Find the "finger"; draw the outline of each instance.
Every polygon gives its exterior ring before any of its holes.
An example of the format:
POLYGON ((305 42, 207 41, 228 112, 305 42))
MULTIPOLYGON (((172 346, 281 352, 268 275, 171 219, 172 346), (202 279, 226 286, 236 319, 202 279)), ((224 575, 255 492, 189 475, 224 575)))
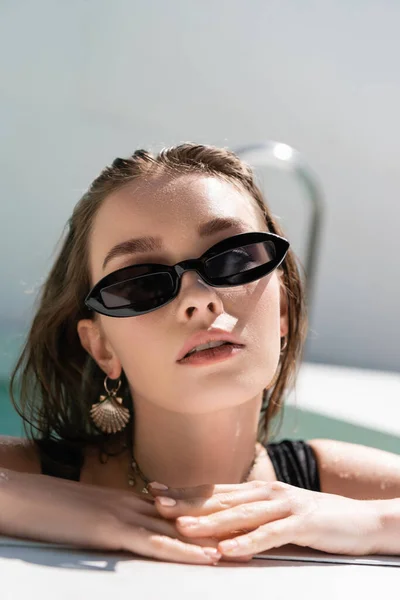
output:
POLYGON ((135 514, 128 515, 124 514, 124 520, 125 524, 134 526, 143 527, 152 532, 167 536, 188 543, 205 547, 217 547, 219 540, 210 536, 196 537, 193 535, 188 536, 181 533, 173 522, 163 519, 158 516, 156 518, 147 516, 135 514))
POLYGON ((242 488, 238 491, 233 491, 216 494, 209 498, 198 497, 183 499, 168 498, 166 502, 176 501, 175 505, 163 505, 163 497, 159 496, 155 498, 155 506, 159 513, 166 518, 177 518, 181 516, 201 516, 210 515, 240 505, 252 502, 272 499, 271 486, 265 482, 257 487, 247 488, 242 488))
POLYGON ((135 553, 146 557, 175 562, 180 562, 192 564, 216 564, 222 555, 214 548, 205 548, 180 541, 164 535, 160 535, 150 532, 143 527, 135 527, 133 528, 125 528, 121 533, 121 549, 135 553))
MULTIPOLYGON (((153 516, 159 516, 159 512, 155 506, 155 500, 152 496, 145 497, 136 492, 128 493, 123 492, 121 495, 118 502, 118 508, 124 508, 128 511, 139 512, 146 515, 153 516)), ((110 497, 110 499, 115 501, 115 495, 114 498, 110 497)), ((115 493, 115 489, 111 491, 115 493)))
POLYGON ((154 499, 152 497, 152 502, 149 502, 133 495, 129 496, 122 496, 120 500, 116 509, 119 512, 123 510, 128 514, 131 513, 139 513, 147 516, 160 517, 160 514, 155 505, 154 499))
POLYGON ((151 482, 148 487, 148 488, 153 497, 160 495, 176 498, 185 498, 198 497, 202 496, 207 497, 217 493, 224 493, 234 491, 243 488, 253 487, 255 483, 261 483, 252 481, 240 484, 221 484, 215 485, 211 484, 207 484, 185 488, 169 488, 166 490, 162 490, 155 488, 153 488, 151 482))
POLYGON ((256 530, 244 535, 220 542, 217 549, 225 556, 247 556, 250 552, 254 555, 268 550, 272 548, 292 543, 293 544, 297 543, 299 524, 299 519, 297 515, 292 515, 287 518, 269 523, 260 527, 256 530))
POLYGON ((193 536, 220 537, 229 535, 232 531, 250 531, 255 529, 270 522, 287 517, 291 514, 289 502, 280 500, 257 502, 244 504, 206 517, 200 517, 198 523, 185 522, 184 517, 178 518, 176 522, 177 527, 182 533, 193 536))
POLYGON ((220 561, 229 562, 248 562, 254 558, 253 555, 239 556, 232 556, 222 555, 220 561))

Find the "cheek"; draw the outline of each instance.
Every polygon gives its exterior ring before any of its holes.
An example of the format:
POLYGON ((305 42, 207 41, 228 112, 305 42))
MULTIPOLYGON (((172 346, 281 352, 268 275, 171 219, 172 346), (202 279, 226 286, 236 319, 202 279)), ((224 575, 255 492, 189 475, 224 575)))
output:
POLYGON ((269 342, 274 341, 277 336, 279 341, 280 321, 280 291, 279 280, 274 275, 264 278, 258 281, 239 288, 233 288, 237 291, 229 294, 229 304, 235 310, 234 314, 238 317, 239 323, 246 326, 248 330, 248 335, 252 336, 256 340, 269 342))
POLYGON ((248 329, 248 333, 255 352, 264 368, 275 370, 279 359, 280 345, 280 294, 279 283, 276 276, 267 281, 260 280, 253 291, 248 297, 248 301, 243 301, 243 322, 245 322, 248 329))
POLYGON ((162 378, 162 370, 168 350, 168 333, 163 330, 162 322, 158 322, 158 316, 154 313, 146 316, 114 320, 112 327, 108 333, 108 338, 121 363, 123 370, 134 389, 140 393, 145 391, 151 393, 158 389, 162 378), (157 377, 153 376, 157 372, 157 377))
POLYGON ((144 359, 148 353, 148 349, 152 347, 156 342, 160 343, 161 334, 155 334, 153 328, 140 322, 142 317, 137 317, 133 318, 121 319, 115 328, 113 332, 114 344, 114 348, 122 362, 134 362, 138 359, 144 359))

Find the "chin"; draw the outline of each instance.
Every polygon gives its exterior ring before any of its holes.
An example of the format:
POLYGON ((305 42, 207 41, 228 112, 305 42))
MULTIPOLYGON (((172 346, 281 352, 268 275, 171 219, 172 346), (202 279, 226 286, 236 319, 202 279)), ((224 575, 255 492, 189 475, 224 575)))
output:
POLYGON ((209 387, 209 389, 204 389, 208 386, 204 386, 200 390, 192 390, 188 387, 182 395, 175 395, 174 400, 175 406, 170 409, 180 413, 193 414, 203 414, 231 408, 239 406, 258 396, 261 396, 264 388, 263 384, 256 387, 254 385, 248 386, 233 385, 231 381, 229 385, 209 387), (181 397, 181 401, 176 399, 181 397))

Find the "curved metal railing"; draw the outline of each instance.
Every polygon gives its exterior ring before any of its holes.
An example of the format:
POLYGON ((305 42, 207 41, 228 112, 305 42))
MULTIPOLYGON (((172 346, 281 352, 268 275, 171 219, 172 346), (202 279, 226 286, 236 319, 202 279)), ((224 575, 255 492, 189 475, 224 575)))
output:
POLYGON ((305 284, 306 288, 308 314, 311 315, 311 307, 315 288, 317 257, 320 243, 324 209, 323 193, 316 176, 298 151, 286 144, 270 140, 263 143, 255 144, 242 147, 235 150, 237 155, 253 167, 266 166, 287 170, 294 175, 311 203, 311 222, 304 266, 306 278, 305 284))

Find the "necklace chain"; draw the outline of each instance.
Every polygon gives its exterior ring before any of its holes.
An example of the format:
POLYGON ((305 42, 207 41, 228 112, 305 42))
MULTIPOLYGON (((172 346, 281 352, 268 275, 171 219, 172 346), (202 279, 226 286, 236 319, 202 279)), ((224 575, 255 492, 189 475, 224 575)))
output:
MULTIPOLYGON (((148 487, 150 480, 143 474, 138 465, 133 455, 133 450, 131 453, 131 465, 130 472, 128 478, 128 482, 131 487, 135 486, 138 478, 139 478, 145 483, 140 493, 146 494, 150 494, 148 487)), ((248 481, 250 476, 257 461, 260 451, 257 447, 256 443, 255 450, 255 454, 252 462, 245 478, 241 483, 244 483, 248 481)))

